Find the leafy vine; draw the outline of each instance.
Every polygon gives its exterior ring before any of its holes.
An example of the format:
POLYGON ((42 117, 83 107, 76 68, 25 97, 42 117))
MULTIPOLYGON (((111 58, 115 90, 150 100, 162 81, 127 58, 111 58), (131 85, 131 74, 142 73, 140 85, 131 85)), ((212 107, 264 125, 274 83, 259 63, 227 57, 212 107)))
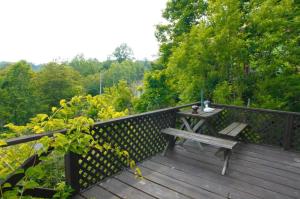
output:
MULTIPOLYGON (((23 126, 18 126, 10 123, 6 125, 11 135, 19 136, 29 134, 33 132, 37 134, 62 129, 67 129, 65 133, 55 133, 51 138, 46 136, 31 143, 22 144, 12 147, 0 148, 0 178, 3 179, 10 173, 20 166, 23 160, 37 153, 43 163, 29 168, 25 171, 16 171, 19 172, 24 172, 25 176, 19 185, 3 193, 3 189, 12 186, 7 183, 0 187, 2 198, 28 198, 28 196, 22 196, 25 190, 37 187, 53 185, 47 177, 47 170, 49 170, 49 162, 53 162, 53 159, 63 156, 69 152, 73 152, 77 154, 86 154, 92 147, 104 153, 110 151, 120 158, 125 157, 127 166, 135 170, 136 176, 141 176, 141 171, 136 165, 134 160, 131 159, 129 153, 117 146, 113 146, 109 143, 100 144, 93 136, 96 132, 91 128, 96 121, 120 117, 128 114, 128 110, 121 111, 117 111, 110 105, 110 100, 106 95, 96 96, 75 96, 69 102, 61 99, 59 108, 53 107, 50 116, 46 114, 39 114, 32 118, 30 122, 23 126), (44 153, 47 153, 51 149, 49 156, 40 156, 44 153)), ((61 179, 54 184, 55 188, 57 192, 53 198, 68 198, 73 190, 65 183, 64 179, 61 179)), ((0 140, 0 145, 6 145, 5 141, 0 140)))

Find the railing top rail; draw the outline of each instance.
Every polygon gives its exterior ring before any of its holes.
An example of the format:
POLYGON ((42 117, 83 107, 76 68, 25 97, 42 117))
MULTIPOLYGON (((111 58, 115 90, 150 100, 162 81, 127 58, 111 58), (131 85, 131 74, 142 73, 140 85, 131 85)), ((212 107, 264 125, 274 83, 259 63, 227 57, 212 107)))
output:
MULTIPOLYGON (((51 137, 56 133, 61 133, 63 134, 67 132, 67 130, 65 129, 61 129, 63 130, 60 130, 48 132, 37 134, 21 136, 16 138, 13 138, 6 140, 6 145, 4 145, 0 146, 1 147, 6 147, 19 144, 25 143, 36 140, 41 139, 41 138, 46 136, 51 137)), ((138 114, 131 115, 123 117, 112 119, 104 121, 97 122, 93 125, 95 126, 107 124, 113 122, 123 121, 129 119, 131 119, 142 116, 149 115, 166 111, 176 110, 190 106, 197 104, 199 104, 199 102, 195 102, 193 103, 187 104, 174 107, 160 109, 158 110, 151 111, 138 114)))
POLYGON ((218 104, 214 103, 211 105, 215 106, 231 108, 247 110, 251 111, 255 111, 271 113, 284 114, 291 115, 300 116, 300 112, 283 111, 277 110, 268 109, 258 108, 245 107, 243 106, 230 105, 218 104))
POLYGON ((62 133, 62 134, 66 133, 67 130, 65 129, 61 129, 63 130, 52 131, 38 134, 26 135, 14 138, 9 139, 5 141, 6 143, 6 145, 4 145, 0 146, 1 147, 6 147, 19 144, 30 142, 32 141, 41 139, 41 138, 46 136, 51 137, 56 133, 62 133))
POLYGON ((151 111, 138 114, 135 114, 123 117, 112 119, 104 121, 97 122, 93 125, 100 125, 109 123, 114 122, 121 121, 138 117, 142 116, 149 115, 162 112, 174 110, 178 110, 182 108, 188 107, 197 104, 199 104, 199 102, 195 102, 193 103, 187 104, 179 106, 167 108, 151 111))

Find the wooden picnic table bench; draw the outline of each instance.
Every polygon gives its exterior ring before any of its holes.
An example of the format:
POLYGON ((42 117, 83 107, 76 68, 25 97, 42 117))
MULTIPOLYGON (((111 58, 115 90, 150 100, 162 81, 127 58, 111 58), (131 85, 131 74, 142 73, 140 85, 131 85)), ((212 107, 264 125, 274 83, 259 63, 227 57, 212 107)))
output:
POLYGON ((162 134, 163 133, 168 135, 168 142, 163 153, 164 156, 168 150, 173 148, 175 144, 176 138, 177 137, 191 140, 206 144, 212 145, 218 147, 220 147, 224 152, 224 164, 222 170, 222 175, 225 175, 227 169, 229 164, 229 160, 232 152, 232 150, 237 143, 236 141, 227 140, 222 138, 218 138, 211 136, 200 134, 192 133, 187 131, 171 128, 167 128, 162 130, 162 134))
POLYGON ((228 126, 222 130, 218 132, 221 135, 229 137, 235 138, 249 125, 245 123, 234 122, 232 123, 228 126))

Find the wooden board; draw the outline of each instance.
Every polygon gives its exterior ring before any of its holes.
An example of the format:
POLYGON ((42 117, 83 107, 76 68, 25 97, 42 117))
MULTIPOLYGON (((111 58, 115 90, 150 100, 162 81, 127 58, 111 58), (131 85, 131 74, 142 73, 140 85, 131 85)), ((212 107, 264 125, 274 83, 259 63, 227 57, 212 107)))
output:
MULTIPOLYGON (((122 198, 138 198, 153 199, 154 197, 141 191, 137 189, 133 186, 123 182, 115 178, 111 178, 106 181, 106 182, 99 184, 99 186, 113 193, 119 197, 122 198)), ((105 198, 104 196, 103 198, 105 198)))
MULTIPOLYGON (((231 161, 231 164, 229 168, 229 174, 231 177, 250 184, 258 186, 271 191, 276 192, 280 194, 284 194, 290 197, 294 197, 296 198, 300 197, 300 192, 297 188, 288 186, 281 182, 276 180, 276 176, 261 172, 257 172, 253 169, 249 169, 250 165, 245 164, 243 165, 239 164, 239 165, 235 164, 239 161, 231 161), (262 178, 263 175, 266 178, 262 178)), ((205 164, 201 164, 209 169, 218 170, 219 166, 222 161, 217 158, 215 158, 211 155, 205 155, 199 156, 198 153, 191 153, 187 151, 183 150, 176 150, 173 154, 174 156, 179 157, 187 161, 195 162, 192 164, 196 164, 197 161, 205 164)))
POLYGON ((219 132, 219 134, 221 134, 226 135, 230 132, 235 128, 238 126, 239 126, 240 123, 236 122, 231 123, 229 126, 228 126, 219 132))
MULTIPOLYGON (((158 162, 151 160, 145 162, 141 165, 142 169, 142 171, 144 167, 160 173, 164 175, 168 176, 174 179, 196 186, 200 189, 203 189, 215 194, 222 196, 226 198, 229 192, 233 199, 234 198, 240 198, 255 199, 258 198, 246 192, 240 191, 237 189, 232 188, 226 185, 226 183, 222 184, 222 181, 218 182, 209 180, 203 175, 194 175, 183 171, 178 169, 177 168, 172 166, 166 165, 165 166, 163 162, 158 162)), ((218 179, 217 175, 215 179, 218 179)), ((202 174, 204 174, 203 171, 202 174)))
POLYGON ((75 195, 77 196, 72 197, 72 199, 86 199, 80 195, 75 195))
POLYGON ((167 156, 163 158, 159 156, 154 157, 153 161, 167 165, 172 168, 175 168, 191 175, 198 176, 204 178, 208 178, 209 180, 219 184, 221 183, 226 186, 254 195, 255 197, 267 199, 291 199, 292 197, 275 192, 260 186, 259 184, 253 184, 246 181, 237 179, 232 177, 230 167, 229 168, 228 175, 220 177, 219 170, 216 166, 204 162, 200 162, 184 157, 181 155, 176 157, 167 156))
POLYGON ((100 186, 97 185, 85 191, 82 195, 83 196, 87 198, 98 198, 113 199, 117 199, 121 198, 117 196, 108 191, 100 186))
POLYGON ((227 136, 235 137, 244 130, 247 126, 248 125, 244 123, 240 123, 239 125, 226 135, 229 135, 227 136))
MULTIPOLYGON (((141 169, 144 178, 162 186, 168 187, 168 188, 186 196, 194 198, 199 198, 218 199, 222 199, 224 195, 213 193, 205 187, 200 188, 194 184, 188 183, 184 181, 176 179, 176 178, 165 175, 159 172, 156 172, 156 168, 148 168, 141 165, 139 166, 141 169)), ((129 172, 133 173, 133 171, 129 170, 129 172)))
MULTIPOLYGON (((266 179, 273 182, 291 187, 296 189, 300 189, 300 180, 298 175, 285 169, 284 165, 275 165, 276 167, 272 166, 277 162, 272 162, 266 161, 256 158, 250 157, 247 155, 242 155, 239 153, 240 151, 235 150, 233 155, 231 157, 231 162, 234 163, 230 165, 230 169, 236 170, 253 176, 257 176, 261 178, 266 179)), ((202 156, 209 158, 213 158, 212 154, 213 155, 217 149, 212 147, 207 146, 204 151, 201 152, 202 156)), ((176 150, 184 150, 190 153, 198 154, 199 150, 196 148, 185 144, 184 149, 176 148, 176 150)))
POLYGON ((198 142, 207 144, 211 145, 228 149, 233 149, 233 148, 237 143, 237 142, 220 138, 218 138, 211 136, 193 133, 177 129, 171 128, 166 128, 168 129, 163 129, 162 132, 163 133, 175 136, 176 137, 181 137, 181 138, 193 140, 198 142))
POLYGON ((224 135, 232 137, 235 137, 244 130, 247 126, 248 125, 244 123, 234 122, 219 132, 217 133, 224 135))
POLYGON ((300 158, 300 154, 274 149, 274 153, 271 147, 265 147, 249 144, 241 144, 236 151, 234 148, 227 176, 223 176, 219 174, 221 160, 213 155, 218 148, 211 146, 205 146, 203 151, 200 153, 196 143, 188 141, 182 146, 175 146, 174 150, 166 156, 157 155, 138 165, 142 172, 144 179, 140 180, 135 177, 132 170, 126 170, 119 174, 81 193, 75 197, 79 199, 98 198, 119 198, 150 199, 157 198, 161 199, 186 198, 203 198, 225 199, 229 198, 236 199, 291 199, 300 198, 300 173, 297 172, 298 167, 294 167, 290 165, 294 158, 300 158))
MULTIPOLYGON (((145 179, 136 179, 134 175, 126 171, 121 174, 117 176, 116 177, 116 178, 124 183, 132 185, 135 188, 152 196, 156 198, 175 199, 187 199, 190 198, 180 193, 176 190, 169 189, 168 187, 162 186, 149 180, 145 179)), ((132 197, 130 198, 134 198, 136 197, 132 197)))

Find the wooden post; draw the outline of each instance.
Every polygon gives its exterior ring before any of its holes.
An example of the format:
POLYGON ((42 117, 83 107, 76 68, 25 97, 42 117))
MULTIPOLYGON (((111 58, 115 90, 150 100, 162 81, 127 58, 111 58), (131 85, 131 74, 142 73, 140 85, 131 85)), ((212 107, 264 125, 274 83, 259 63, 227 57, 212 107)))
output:
POLYGON ((287 115, 287 118, 285 128, 283 134, 283 146, 285 150, 289 150, 291 147, 292 134, 293 122, 293 115, 287 115))
POLYGON ((65 172, 66 182, 74 189, 74 193, 72 194, 76 194, 79 193, 80 189, 79 180, 79 164, 78 159, 79 161, 79 156, 76 154, 72 152, 69 152, 69 153, 65 155, 65 172))
POLYGON ((200 96, 201 100, 200 98, 201 104, 201 111, 205 110, 204 109, 204 96, 203 89, 201 89, 201 94, 200 92, 201 98, 200 96))
POLYGON ((172 111, 172 121, 170 127, 172 128, 176 128, 176 124, 177 118, 176 113, 180 110, 176 110, 172 111))

